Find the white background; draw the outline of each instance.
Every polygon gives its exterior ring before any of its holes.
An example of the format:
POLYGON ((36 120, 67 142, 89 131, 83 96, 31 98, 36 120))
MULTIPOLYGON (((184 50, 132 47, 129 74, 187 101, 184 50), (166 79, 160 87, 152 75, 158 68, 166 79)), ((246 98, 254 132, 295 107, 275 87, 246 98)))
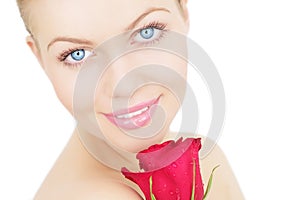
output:
MULTIPOLYGON (((190 37, 203 47, 215 63, 222 78, 224 84, 227 100, 226 122, 219 143, 228 158, 245 195, 246 199, 300 199, 298 192, 300 173, 299 154, 300 114, 300 69, 300 6, 298 0, 253 0, 249 1, 241 0, 214 0, 204 1, 190 0, 189 4, 191 21, 190 37)), ((0 125, 1 129, 0 146, 0 200, 31 199, 67 141, 76 123, 60 104, 56 98, 51 86, 43 72, 25 44, 24 39, 26 33, 17 12, 15 1, 0 1, 1 38, 0 91, 0 125)))

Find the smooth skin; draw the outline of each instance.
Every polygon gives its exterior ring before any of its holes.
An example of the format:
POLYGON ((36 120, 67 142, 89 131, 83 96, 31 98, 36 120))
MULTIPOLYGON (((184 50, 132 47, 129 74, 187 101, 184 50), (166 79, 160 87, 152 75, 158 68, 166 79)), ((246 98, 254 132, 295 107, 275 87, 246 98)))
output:
MULTIPOLYGON (((162 25, 167 29, 184 34, 188 33, 189 26, 188 11, 186 5, 187 1, 182 1, 180 7, 176 0, 108 0, 45 0, 35 1, 28 1, 29 23, 32 35, 27 37, 27 43, 52 83, 58 97, 69 112, 73 114, 72 102, 74 85, 81 65, 97 46, 109 38, 127 30, 131 31, 135 42, 140 43, 145 42, 135 30, 140 30, 148 24, 161 24, 155 30, 161 33, 162 25)), ((142 199, 142 193, 137 186, 124 178, 121 173, 103 164, 90 155, 79 139, 76 128, 73 135, 36 194, 35 200, 80 199, 90 200, 99 199, 142 199)), ((107 120, 103 114, 112 112, 111 101, 115 98, 121 98, 113 95, 113 89, 122 77, 135 66, 151 62, 156 58, 166 66, 171 66, 173 70, 186 77, 187 65, 179 58, 161 53, 133 57, 127 56, 114 62, 100 82, 96 91, 94 108, 97 114, 97 119, 103 133, 113 144, 129 151, 135 152, 145 148, 152 144, 161 142, 163 138, 169 134, 169 126, 180 106, 173 95, 165 88, 157 85, 141 87, 130 98, 130 106, 162 95, 160 104, 167 113, 165 127, 155 137, 145 140, 139 140, 124 134, 114 125, 107 120)), ((220 165, 215 174, 212 188, 208 199, 238 200, 244 199, 231 169, 221 150, 216 146, 213 150, 205 159, 201 160, 203 183, 207 183, 211 171, 215 166, 220 165)))

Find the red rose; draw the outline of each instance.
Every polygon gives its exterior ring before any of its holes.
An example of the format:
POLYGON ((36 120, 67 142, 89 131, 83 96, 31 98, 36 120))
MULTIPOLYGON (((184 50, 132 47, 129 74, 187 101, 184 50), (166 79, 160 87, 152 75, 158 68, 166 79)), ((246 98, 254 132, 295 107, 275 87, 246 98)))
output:
POLYGON ((203 185, 200 170, 198 152, 201 147, 201 139, 188 138, 183 141, 181 137, 177 142, 172 141, 168 141, 158 145, 154 145, 145 150, 142 151, 137 154, 137 158, 140 163, 140 168, 145 171, 141 172, 129 172, 126 168, 122 168, 122 172, 125 177, 134 182, 141 188, 147 200, 192 200, 190 199, 198 200, 202 200, 204 193, 203 185))

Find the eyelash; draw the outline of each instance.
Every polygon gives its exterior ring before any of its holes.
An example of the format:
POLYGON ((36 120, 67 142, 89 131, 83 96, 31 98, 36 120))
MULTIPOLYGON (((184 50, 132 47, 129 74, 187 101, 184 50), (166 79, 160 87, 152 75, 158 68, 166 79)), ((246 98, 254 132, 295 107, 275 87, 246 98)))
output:
MULTIPOLYGON (((167 24, 165 23, 161 23, 158 21, 154 21, 150 23, 149 23, 134 31, 134 32, 130 38, 132 39, 133 38, 138 35, 141 31, 145 29, 152 28, 162 31, 159 36, 159 37, 149 42, 142 42, 141 45, 145 46, 154 44, 155 43, 160 41, 165 35, 167 24)), ((71 63, 66 61, 66 60, 73 52, 82 50, 86 50, 86 48, 71 48, 69 49, 64 51, 57 56, 58 61, 62 63, 64 64, 62 65, 72 68, 76 68, 80 66, 81 66, 84 61, 71 63)), ((132 45, 136 43, 133 41, 130 42, 132 45)))
MULTIPOLYGON (((166 23, 162 23, 158 21, 155 21, 150 23, 146 25, 145 25, 138 29, 134 32, 131 38, 133 38, 138 35, 141 31, 145 29, 152 28, 162 31, 159 36, 159 37, 154 40, 153 40, 149 42, 144 42, 140 45, 146 46, 148 45, 152 45, 157 42, 158 42, 164 37, 167 30, 166 29, 167 25, 166 23)), ((131 42, 131 44, 135 44, 135 42, 131 42)))
POLYGON ((86 48, 71 48, 69 49, 64 51, 57 56, 58 61, 62 63, 66 66, 71 68, 75 68, 81 66, 84 61, 73 63, 68 62, 66 61, 67 57, 71 55, 73 52, 82 50, 86 50, 86 48))

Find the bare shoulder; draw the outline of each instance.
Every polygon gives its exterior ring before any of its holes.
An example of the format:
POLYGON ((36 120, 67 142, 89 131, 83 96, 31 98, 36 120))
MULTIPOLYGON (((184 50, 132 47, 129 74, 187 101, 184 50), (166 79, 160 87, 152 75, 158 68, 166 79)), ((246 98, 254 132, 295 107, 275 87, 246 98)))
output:
POLYGON ((113 180, 106 179, 108 180, 102 179, 104 180, 92 180, 76 182, 71 182, 63 184, 56 188, 52 187, 52 191, 45 191, 36 196, 35 200, 61 200, 59 199, 65 200, 69 199, 76 200, 93 200, 106 199, 113 200, 117 199, 132 200, 142 200, 142 198, 135 190, 123 183, 113 180))
POLYGON ((107 199, 116 200, 120 199, 129 200, 142 200, 142 197, 133 189, 123 183, 115 181, 108 181, 102 180, 104 181, 97 181, 97 183, 90 182, 83 185, 80 185, 81 190, 78 194, 71 198, 71 199, 76 200, 92 200, 107 199))
MULTIPOLYGON (((209 177, 213 168, 219 165, 214 174, 212 186, 211 190, 208 196, 208 199, 241 200, 245 199, 242 193, 235 176, 226 157, 221 149, 218 145, 215 145, 211 152, 201 160, 201 168, 204 183, 206 188, 207 182, 208 184, 209 177)), ((206 142, 211 142, 207 139, 203 139, 202 144, 206 142)))

